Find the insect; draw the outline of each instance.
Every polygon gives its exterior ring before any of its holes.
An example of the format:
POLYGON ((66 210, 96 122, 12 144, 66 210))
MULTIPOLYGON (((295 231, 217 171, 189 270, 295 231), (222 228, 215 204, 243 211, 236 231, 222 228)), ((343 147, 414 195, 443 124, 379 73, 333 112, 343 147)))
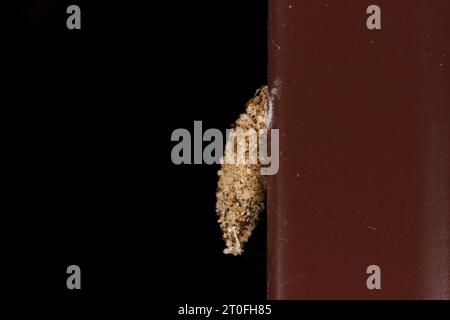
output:
MULTIPOLYGON (((258 222, 260 213, 264 210, 267 185, 266 176, 261 174, 261 163, 258 158, 254 163, 248 163, 240 164, 222 162, 222 166, 218 173, 219 178, 216 196, 216 212, 218 216, 218 222, 221 228, 226 246, 224 250, 225 254, 241 255, 245 244, 251 235, 258 222)), ((238 119, 235 124, 235 129, 249 130, 253 129, 256 131, 267 128, 266 114, 268 109, 268 88, 265 86, 257 90, 254 97, 247 103, 246 110, 238 119)), ((223 158, 229 157, 231 152, 242 152, 245 154, 250 154, 250 143, 239 144, 236 148, 228 148, 230 143, 236 143, 231 134, 228 138, 223 158)))

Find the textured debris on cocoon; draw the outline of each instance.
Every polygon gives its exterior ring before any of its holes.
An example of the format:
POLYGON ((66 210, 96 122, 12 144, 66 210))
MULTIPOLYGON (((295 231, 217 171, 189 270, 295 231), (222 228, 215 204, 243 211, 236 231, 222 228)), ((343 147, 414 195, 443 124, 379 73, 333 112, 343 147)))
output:
MULTIPOLYGON (((225 254, 242 255, 244 245, 248 240, 257 224, 259 218, 259 214, 263 211, 267 185, 266 176, 261 175, 261 165, 259 161, 259 157, 256 157, 257 161, 253 164, 248 163, 242 164, 231 164, 223 163, 218 173, 219 178, 217 194, 216 211, 219 217, 218 221, 220 225, 226 245, 224 252, 225 254)), ((245 113, 241 114, 235 125, 234 129, 248 130, 253 129, 256 131, 267 128, 266 119, 266 114, 268 106, 268 91, 267 87, 263 87, 258 90, 253 98, 247 103, 245 113)), ((247 157, 249 152, 249 144, 246 143, 235 148, 229 148, 233 152, 237 152, 238 148, 245 148, 244 153, 247 157)), ((227 143, 235 143, 231 134, 228 138, 227 143)), ((227 147, 222 158, 227 158, 227 147)))

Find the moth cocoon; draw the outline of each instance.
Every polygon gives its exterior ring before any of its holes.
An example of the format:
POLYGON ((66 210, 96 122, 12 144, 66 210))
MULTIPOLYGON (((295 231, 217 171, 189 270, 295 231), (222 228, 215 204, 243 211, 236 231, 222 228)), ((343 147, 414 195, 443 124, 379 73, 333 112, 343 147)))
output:
POLYGON ((266 176, 261 175, 261 165, 259 157, 252 157, 255 146, 250 143, 251 136, 247 136, 236 143, 236 132, 257 132, 262 129, 267 129, 266 116, 268 108, 268 89, 265 85, 257 91, 252 99, 247 103, 245 113, 241 114, 235 124, 234 130, 228 137, 224 153, 221 161, 222 165, 218 173, 219 178, 217 193, 216 211, 226 246, 224 250, 225 254, 241 255, 244 250, 244 244, 247 242, 258 222, 260 213, 264 210, 267 185, 266 176), (254 161, 231 163, 225 159, 239 159, 239 154, 244 155, 247 160, 252 159, 254 161))

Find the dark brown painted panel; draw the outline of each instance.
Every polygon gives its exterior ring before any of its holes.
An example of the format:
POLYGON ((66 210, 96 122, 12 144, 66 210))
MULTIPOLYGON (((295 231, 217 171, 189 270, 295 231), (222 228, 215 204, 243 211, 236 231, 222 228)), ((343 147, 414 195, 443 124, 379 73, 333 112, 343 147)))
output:
POLYGON ((280 172, 269 179, 268 270, 268 297, 272 299, 450 299, 449 238, 449 111, 450 1, 443 0, 375 1, 270 0, 269 53, 269 82, 274 98, 274 127, 280 129, 280 172), (366 26, 366 7, 375 3, 381 7, 381 30, 369 30, 366 26), (381 289, 369 290, 366 285, 368 265, 378 265, 381 269, 381 289))

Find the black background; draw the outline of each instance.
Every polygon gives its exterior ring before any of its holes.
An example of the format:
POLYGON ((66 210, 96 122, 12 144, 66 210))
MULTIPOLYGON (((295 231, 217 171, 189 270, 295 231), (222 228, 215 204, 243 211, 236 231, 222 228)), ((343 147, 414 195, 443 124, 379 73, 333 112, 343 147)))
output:
POLYGON ((246 102, 267 79, 267 2, 259 0, 197 1, 135 2, 45 0, 41 1, 15 1, 3 7, 4 36, 7 83, 2 105, 5 153, 7 180, 5 224, 8 234, 5 245, 12 258, 6 261, 13 297, 32 299, 43 304, 81 305, 114 300, 125 302, 157 295, 161 301, 184 303, 199 301, 217 302, 239 300, 253 301, 265 299, 265 214, 242 257, 225 256, 222 252, 224 245, 215 213, 215 196, 218 166, 201 165, 173 165, 169 154, 175 143, 170 141, 171 132, 179 127, 193 131, 194 120, 202 120, 204 129, 217 128, 225 131, 243 110, 246 102), (82 289, 71 291, 66 288, 66 267, 72 264, 80 265, 82 273, 82 289), (77 3, 81 8, 82 30, 66 29, 66 7, 77 3))

